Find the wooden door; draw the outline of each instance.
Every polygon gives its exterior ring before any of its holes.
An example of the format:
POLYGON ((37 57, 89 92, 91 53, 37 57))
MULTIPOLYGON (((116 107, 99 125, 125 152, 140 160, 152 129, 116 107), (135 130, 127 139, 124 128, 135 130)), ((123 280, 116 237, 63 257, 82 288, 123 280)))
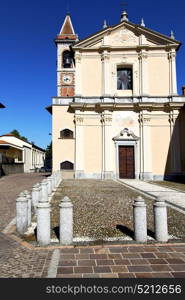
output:
POLYGON ((134 146, 119 146, 119 174, 120 178, 134 179, 135 177, 135 167, 134 150, 134 146))

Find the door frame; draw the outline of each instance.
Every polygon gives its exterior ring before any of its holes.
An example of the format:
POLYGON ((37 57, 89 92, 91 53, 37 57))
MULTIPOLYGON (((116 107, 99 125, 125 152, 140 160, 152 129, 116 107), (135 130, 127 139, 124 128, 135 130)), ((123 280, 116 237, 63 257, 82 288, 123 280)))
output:
POLYGON ((139 155, 139 146, 140 138, 133 133, 134 132, 127 128, 124 128, 117 136, 113 138, 113 140, 115 144, 115 153, 116 171, 116 178, 119 179, 119 146, 134 146, 134 152, 135 170, 135 179, 139 179, 139 160, 140 156, 139 155))
POLYGON ((119 173, 120 175, 119 164, 119 146, 134 146, 134 154, 135 170, 135 179, 139 179, 139 150, 138 141, 136 140, 131 141, 125 140, 121 141, 115 141, 116 155, 116 177, 119 178, 120 178, 119 173))
POLYGON ((119 178, 122 179, 135 179, 135 149, 134 145, 119 145, 118 148, 118 152, 119 160, 118 158, 119 168, 119 178), (120 147, 126 147, 124 148, 131 147, 133 150, 133 171, 132 173, 134 178, 126 178, 128 177, 122 178, 120 176, 120 160, 119 162, 120 156, 120 147))

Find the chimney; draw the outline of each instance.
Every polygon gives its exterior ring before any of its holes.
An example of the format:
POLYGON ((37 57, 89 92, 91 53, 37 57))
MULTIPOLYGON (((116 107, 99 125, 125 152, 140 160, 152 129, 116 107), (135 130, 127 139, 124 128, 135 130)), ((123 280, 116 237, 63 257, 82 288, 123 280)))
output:
POLYGON ((182 95, 185 96, 185 86, 182 86, 182 95))

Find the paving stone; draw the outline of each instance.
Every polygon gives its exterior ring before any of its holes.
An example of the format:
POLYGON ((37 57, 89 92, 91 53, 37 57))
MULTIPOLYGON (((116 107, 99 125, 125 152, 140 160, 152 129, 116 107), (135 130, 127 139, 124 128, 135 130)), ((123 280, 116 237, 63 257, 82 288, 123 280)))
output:
POLYGON ((128 272, 128 270, 126 266, 111 266, 111 269, 113 273, 121 273, 128 272))
POLYGON ((130 261, 131 260, 125 259, 121 260, 114 260, 116 266, 117 265, 130 265, 131 264, 130 261))
POLYGON ((121 254, 108 254, 108 259, 114 259, 121 260, 122 258, 121 254))
POLYGON ((81 274, 86 273, 93 273, 93 271, 92 267, 88 267, 82 266, 84 267, 74 267, 74 273, 83 273, 81 274))
POLYGON ((88 254, 76 254, 75 257, 77 260, 84 260, 82 259, 86 260, 90 259, 90 255, 88 254))
POLYGON ((109 274, 110 273, 106 273, 104 274, 100 274, 100 278, 118 278, 118 274, 113 273, 109 274))
POLYGON ((91 254, 89 253, 93 254, 94 252, 95 251, 91 248, 80 248, 80 254, 86 254, 88 253, 91 254))
POLYGON ((72 274, 73 272, 73 267, 58 267, 57 273, 60 274, 72 274))
POLYGON ((185 278, 185 272, 172 272, 173 277, 176 278, 185 278))
POLYGON ((142 254, 132 253, 124 254, 126 253, 122 254, 122 257, 128 259, 126 258, 130 259, 128 258, 132 259, 131 258, 133 259, 138 258, 142 258, 141 255, 142 254))
POLYGON ((169 266, 171 267, 173 271, 185 271, 185 264, 180 265, 182 264, 174 264, 169 266))
POLYGON ((78 260, 78 266, 96 266, 95 260, 78 260))
POLYGON ((138 278, 153 278, 152 273, 144 273, 140 272, 142 273, 135 273, 135 277, 138 278))
POLYGON ((152 265, 150 266, 152 270, 152 271, 159 272, 171 271, 171 269, 168 265, 164 265, 160 264, 162 265, 152 265))
POLYGON ((135 278, 135 277, 134 273, 118 273, 118 277, 121 278, 135 278))
POLYGON ((128 249, 126 247, 118 248, 114 247, 116 248, 109 248, 111 254, 112 253, 128 253, 128 249))
POLYGON ((166 261, 170 264, 184 264, 185 263, 184 260, 175 258, 170 258, 172 259, 166 259, 166 261))
POLYGON ((90 254, 90 259, 107 259, 107 255, 105 254, 90 254))
POLYGON ((141 257, 144 258, 156 258, 155 254, 151 253, 141 253, 141 257))
POLYGON ((171 273, 168 272, 164 273, 160 272, 160 273, 155 272, 157 273, 152 273, 152 277, 155 278, 173 278, 173 275, 172 277, 171 273))
POLYGON ((94 267, 94 273, 111 273, 111 268, 107 266, 96 266, 98 267, 94 267))
POLYGON ((59 266, 76 266, 77 265, 77 261, 75 260, 62 260, 59 262, 59 266))
POLYGON ((112 260, 96 260, 97 264, 97 266, 101 265, 105 266, 103 265, 114 265, 114 261, 112 260))
POLYGON ((130 272, 134 272, 135 273, 140 272, 144 273, 147 272, 151 272, 152 271, 151 267, 142 265, 137 266, 139 265, 135 265, 133 266, 128 266, 129 273, 130 272))
POLYGON ((131 264, 134 265, 147 265, 150 263, 145 259, 130 259, 131 264))
POLYGON ((167 261, 163 259, 148 259, 148 262, 153 265, 153 264, 157 265, 162 264, 162 265, 167 264, 167 261))

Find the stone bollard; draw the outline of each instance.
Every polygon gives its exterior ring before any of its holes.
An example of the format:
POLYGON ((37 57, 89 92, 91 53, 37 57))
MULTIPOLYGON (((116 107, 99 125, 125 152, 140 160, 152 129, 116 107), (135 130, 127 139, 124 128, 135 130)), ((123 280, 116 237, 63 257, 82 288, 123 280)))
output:
POLYGON ((49 176, 47 179, 48 187, 47 185, 48 191, 48 195, 49 197, 52 193, 52 180, 49 176))
POLYGON ((31 226, 32 216, 32 199, 30 194, 29 191, 26 190, 22 193, 24 193, 28 201, 28 213, 27 211, 28 217, 28 227, 31 226))
POLYGON ((34 207, 35 213, 36 211, 36 207, 39 201, 40 197, 40 184, 37 184, 33 186, 32 191, 32 206, 34 207))
POLYGON ((55 189, 55 185, 54 176, 52 174, 50 177, 51 179, 51 181, 52 185, 51 183, 52 187, 52 191, 56 190, 55 189))
POLYGON ((153 206, 154 212, 154 221, 155 239, 159 242, 167 242, 168 240, 168 233, 167 214, 167 206, 165 200, 161 197, 159 196, 155 201, 153 206))
POLYGON ((41 197, 39 201, 42 202, 47 202, 48 200, 48 184, 47 179, 44 179, 41 183, 41 197))
POLYGON ((51 233, 50 232, 51 228, 50 213, 51 211, 49 202, 39 202, 37 206, 37 241, 40 246, 45 246, 50 244, 50 237, 51 233))
POLYGON ((27 231, 28 225, 28 200, 25 195, 24 193, 20 193, 19 197, 16 200, 16 228, 18 233, 22 235, 27 231))
POLYGON ((73 242, 73 205, 71 201, 68 197, 64 197, 59 206, 60 208, 60 244, 65 245, 71 245, 73 242))
POLYGON ((133 212, 134 230, 134 237, 135 241, 140 242, 147 242, 147 224, 146 209, 146 205, 143 198, 140 195, 135 201, 133 205, 133 212))

